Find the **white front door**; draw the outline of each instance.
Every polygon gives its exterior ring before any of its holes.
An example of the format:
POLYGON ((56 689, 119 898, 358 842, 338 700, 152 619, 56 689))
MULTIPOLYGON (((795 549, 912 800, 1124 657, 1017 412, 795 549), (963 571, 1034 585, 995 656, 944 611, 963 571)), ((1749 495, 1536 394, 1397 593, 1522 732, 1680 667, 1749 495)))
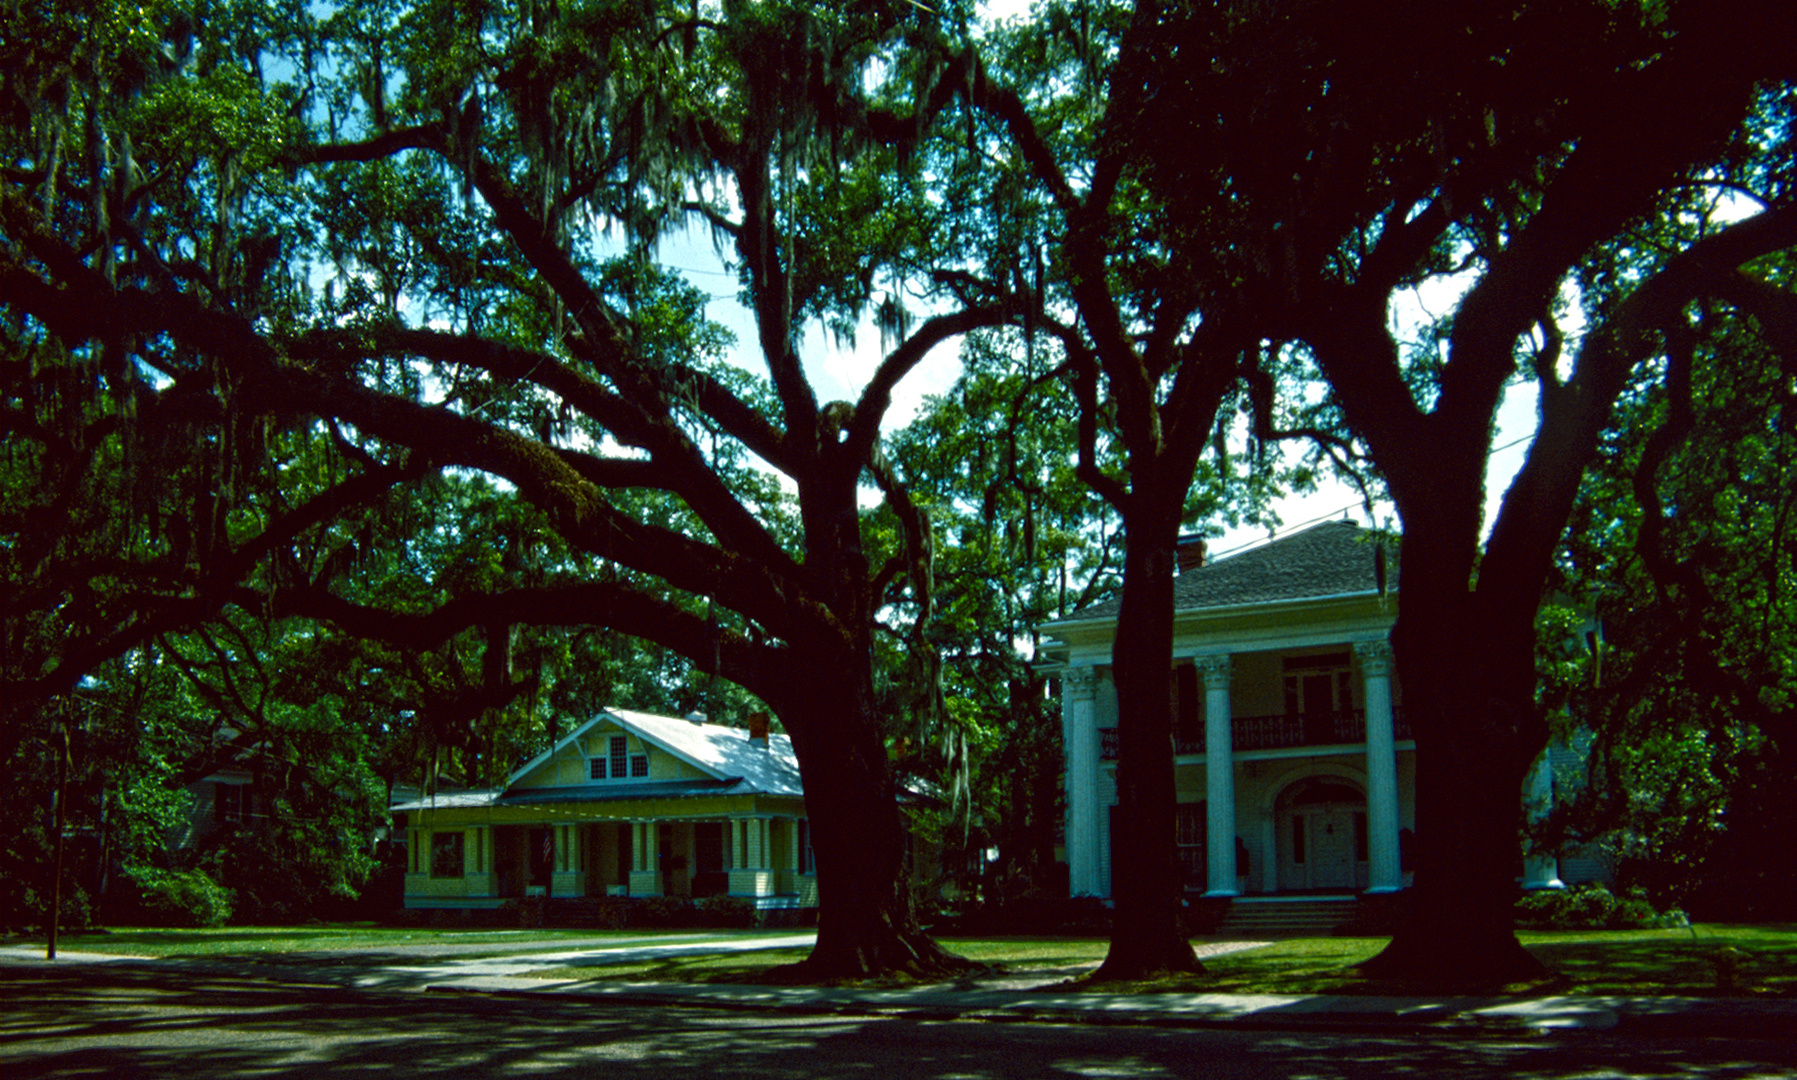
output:
POLYGON ((1354 815, 1352 811, 1331 809, 1305 815, 1309 836, 1309 887, 1320 889, 1351 889, 1355 887, 1355 853, 1354 815))

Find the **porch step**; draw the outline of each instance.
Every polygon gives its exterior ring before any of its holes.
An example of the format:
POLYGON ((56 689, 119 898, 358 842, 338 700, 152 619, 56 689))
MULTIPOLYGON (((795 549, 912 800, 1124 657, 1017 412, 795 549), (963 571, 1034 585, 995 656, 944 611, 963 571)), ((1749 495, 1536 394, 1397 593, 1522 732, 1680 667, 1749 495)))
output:
POLYGON ((1354 920, 1358 904, 1353 897, 1306 898, 1284 899, 1236 898, 1216 932, 1217 937, 1254 940, 1292 937, 1329 936, 1337 927, 1354 920))

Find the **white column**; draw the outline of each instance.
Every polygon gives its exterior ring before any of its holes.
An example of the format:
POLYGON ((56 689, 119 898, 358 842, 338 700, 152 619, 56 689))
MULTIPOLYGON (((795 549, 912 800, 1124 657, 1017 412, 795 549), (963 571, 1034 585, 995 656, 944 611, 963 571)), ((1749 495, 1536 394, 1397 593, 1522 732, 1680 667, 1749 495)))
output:
MULTIPOLYGON (((1538 820, 1549 812, 1553 805, 1553 774, 1550 749, 1544 750, 1532 769, 1526 782, 1525 811, 1531 821, 1538 820)), ((1558 875, 1558 858, 1551 852, 1532 851, 1525 852, 1523 888, 1528 890, 1551 889, 1565 889, 1565 885, 1558 875)))
POLYGON ((1365 741, 1368 809, 1369 893, 1397 892, 1402 886, 1393 712, 1391 688, 1392 654, 1387 641, 1356 642, 1354 649, 1359 658, 1364 681, 1365 741))
POLYGON ((1231 665, 1230 656, 1197 657, 1195 664, 1205 686, 1205 715, 1207 830, 1207 896, 1235 896, 1238 892, 1236 870, 1234 772, 1230 687, 1231 665))
POLYGON ((1095 715, 1096 673, 1091 667, 1067 668, 1061 675, 1067 796, 1068 800, 1066 845, 1069 867, 1069 891, 1072 896, 1103 894, 1099 829, 1101 809, 1097 800, 1100 747, 1095 715))

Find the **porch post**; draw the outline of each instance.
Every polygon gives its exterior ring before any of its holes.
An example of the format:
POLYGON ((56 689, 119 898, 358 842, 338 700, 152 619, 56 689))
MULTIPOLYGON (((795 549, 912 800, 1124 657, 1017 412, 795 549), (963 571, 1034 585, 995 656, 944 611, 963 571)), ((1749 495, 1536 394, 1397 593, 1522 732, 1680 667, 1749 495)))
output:
POLYGON ((1393 708, 1390 682, 1393 658, 1388 641, 1362 641, 1354 644, 1364 678, 1365 728, 1368 815, 1369 893, 1394 893, 1402 888, 1399 836, 1393 708))
POLYGON ((585 828, 583 824, 559 824, 554 826, 555 862, 551 891, 555 896, 566 897, 585 896, 587 891, 585 828))
POLYGON ((1235 805, 1233 782, 1234 765, 1230 695, 1231 661, 1229 655, 1197 657, 1194 662, 1205 686, 1205 712, 1207 851, 1207 896, 1237 896, 1235 805))
POLYGON ((1099 826, 1098 783, 1100 750, 1095 711, 1097 676, 1092 666, 1066 668, 1061 674, 1064 738, 1067 784, 1067 846, 1070 896, 1103 895, 1099 826))
MULTIPOLYGON (((1553 774, 1550 749, 1543 751, 1530 773, 1526 785, 1525 810, 1530 820, 1535 821, 1546 815, 1553 805, 1553 774)), ((1567 886, 1558 876, 1558 858, 1550 852, 1530 850, 1525 852, 1523 886, 1525 890, 1563 889, 1567 886)))
POLYGON ((650 820, 631 822, 633 832, 632 853, 633 866, 629 883, 629 894, 633 896, 658 896, 663 894, 663 883, 658 850, 658 833, 657 822, 650 820))
POLYGON ((775 879, 776 871, 771 858, 772 850, 770 820, 764 817, 733 819, 727 822, 731 832, 732 867, 729 877, 729 894, 739 896, 767 896, 777 892, 775 879))

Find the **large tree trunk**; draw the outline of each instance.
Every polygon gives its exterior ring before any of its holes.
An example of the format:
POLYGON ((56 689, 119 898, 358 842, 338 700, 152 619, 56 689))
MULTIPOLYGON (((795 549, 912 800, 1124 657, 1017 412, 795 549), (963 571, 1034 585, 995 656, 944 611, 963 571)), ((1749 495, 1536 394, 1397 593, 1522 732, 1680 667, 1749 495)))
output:
POLYGON ((805 682, 781 712, 799 759, 818 877, 819 905, 818 939, 810 956, 784 973, 796 982, 895 976, 934 977, 966 971, 976 966, 943 950, 923 932, 917 921, 905 861, 905 827, 873 703, 871 674, 848 658, 836 656, 833 663, 804 663, 794 677, 805 682))
POLYGON ((1495 985, 1544 976, 1547 969, 1516 940, 1513 916, 1521 858, 1522 786, 1529 766, 1545 744, 1545 729, 1534 709, 1533 600, 1506 598, 1494 605, 1469 591, 1472 543, 1430 531, 1444 525, 1438 520, 1419 528, 1406 527, 1401 559, 1400 615, 1393 639, 1399 674, 1417 745, 1417 881, 1406 913, 1387 948, 1360 967, 1369 975, 1430 984, 1495 985))
POLYGON ((1125 518, 1127 545, 1117 634, 1112 651, 1119 706, 1118 812, 1112 837, 1114 916, 1110 949, 1094 978, 1123 980, 1202 970, 1181 924, 1183 877, 1177 857, 1175 830, 1176 789, 1172 737, 1171 681, 1174 571, 1181 489, 1177 498, 1153 500, 1171 506, 1150 505, 1125 518))

